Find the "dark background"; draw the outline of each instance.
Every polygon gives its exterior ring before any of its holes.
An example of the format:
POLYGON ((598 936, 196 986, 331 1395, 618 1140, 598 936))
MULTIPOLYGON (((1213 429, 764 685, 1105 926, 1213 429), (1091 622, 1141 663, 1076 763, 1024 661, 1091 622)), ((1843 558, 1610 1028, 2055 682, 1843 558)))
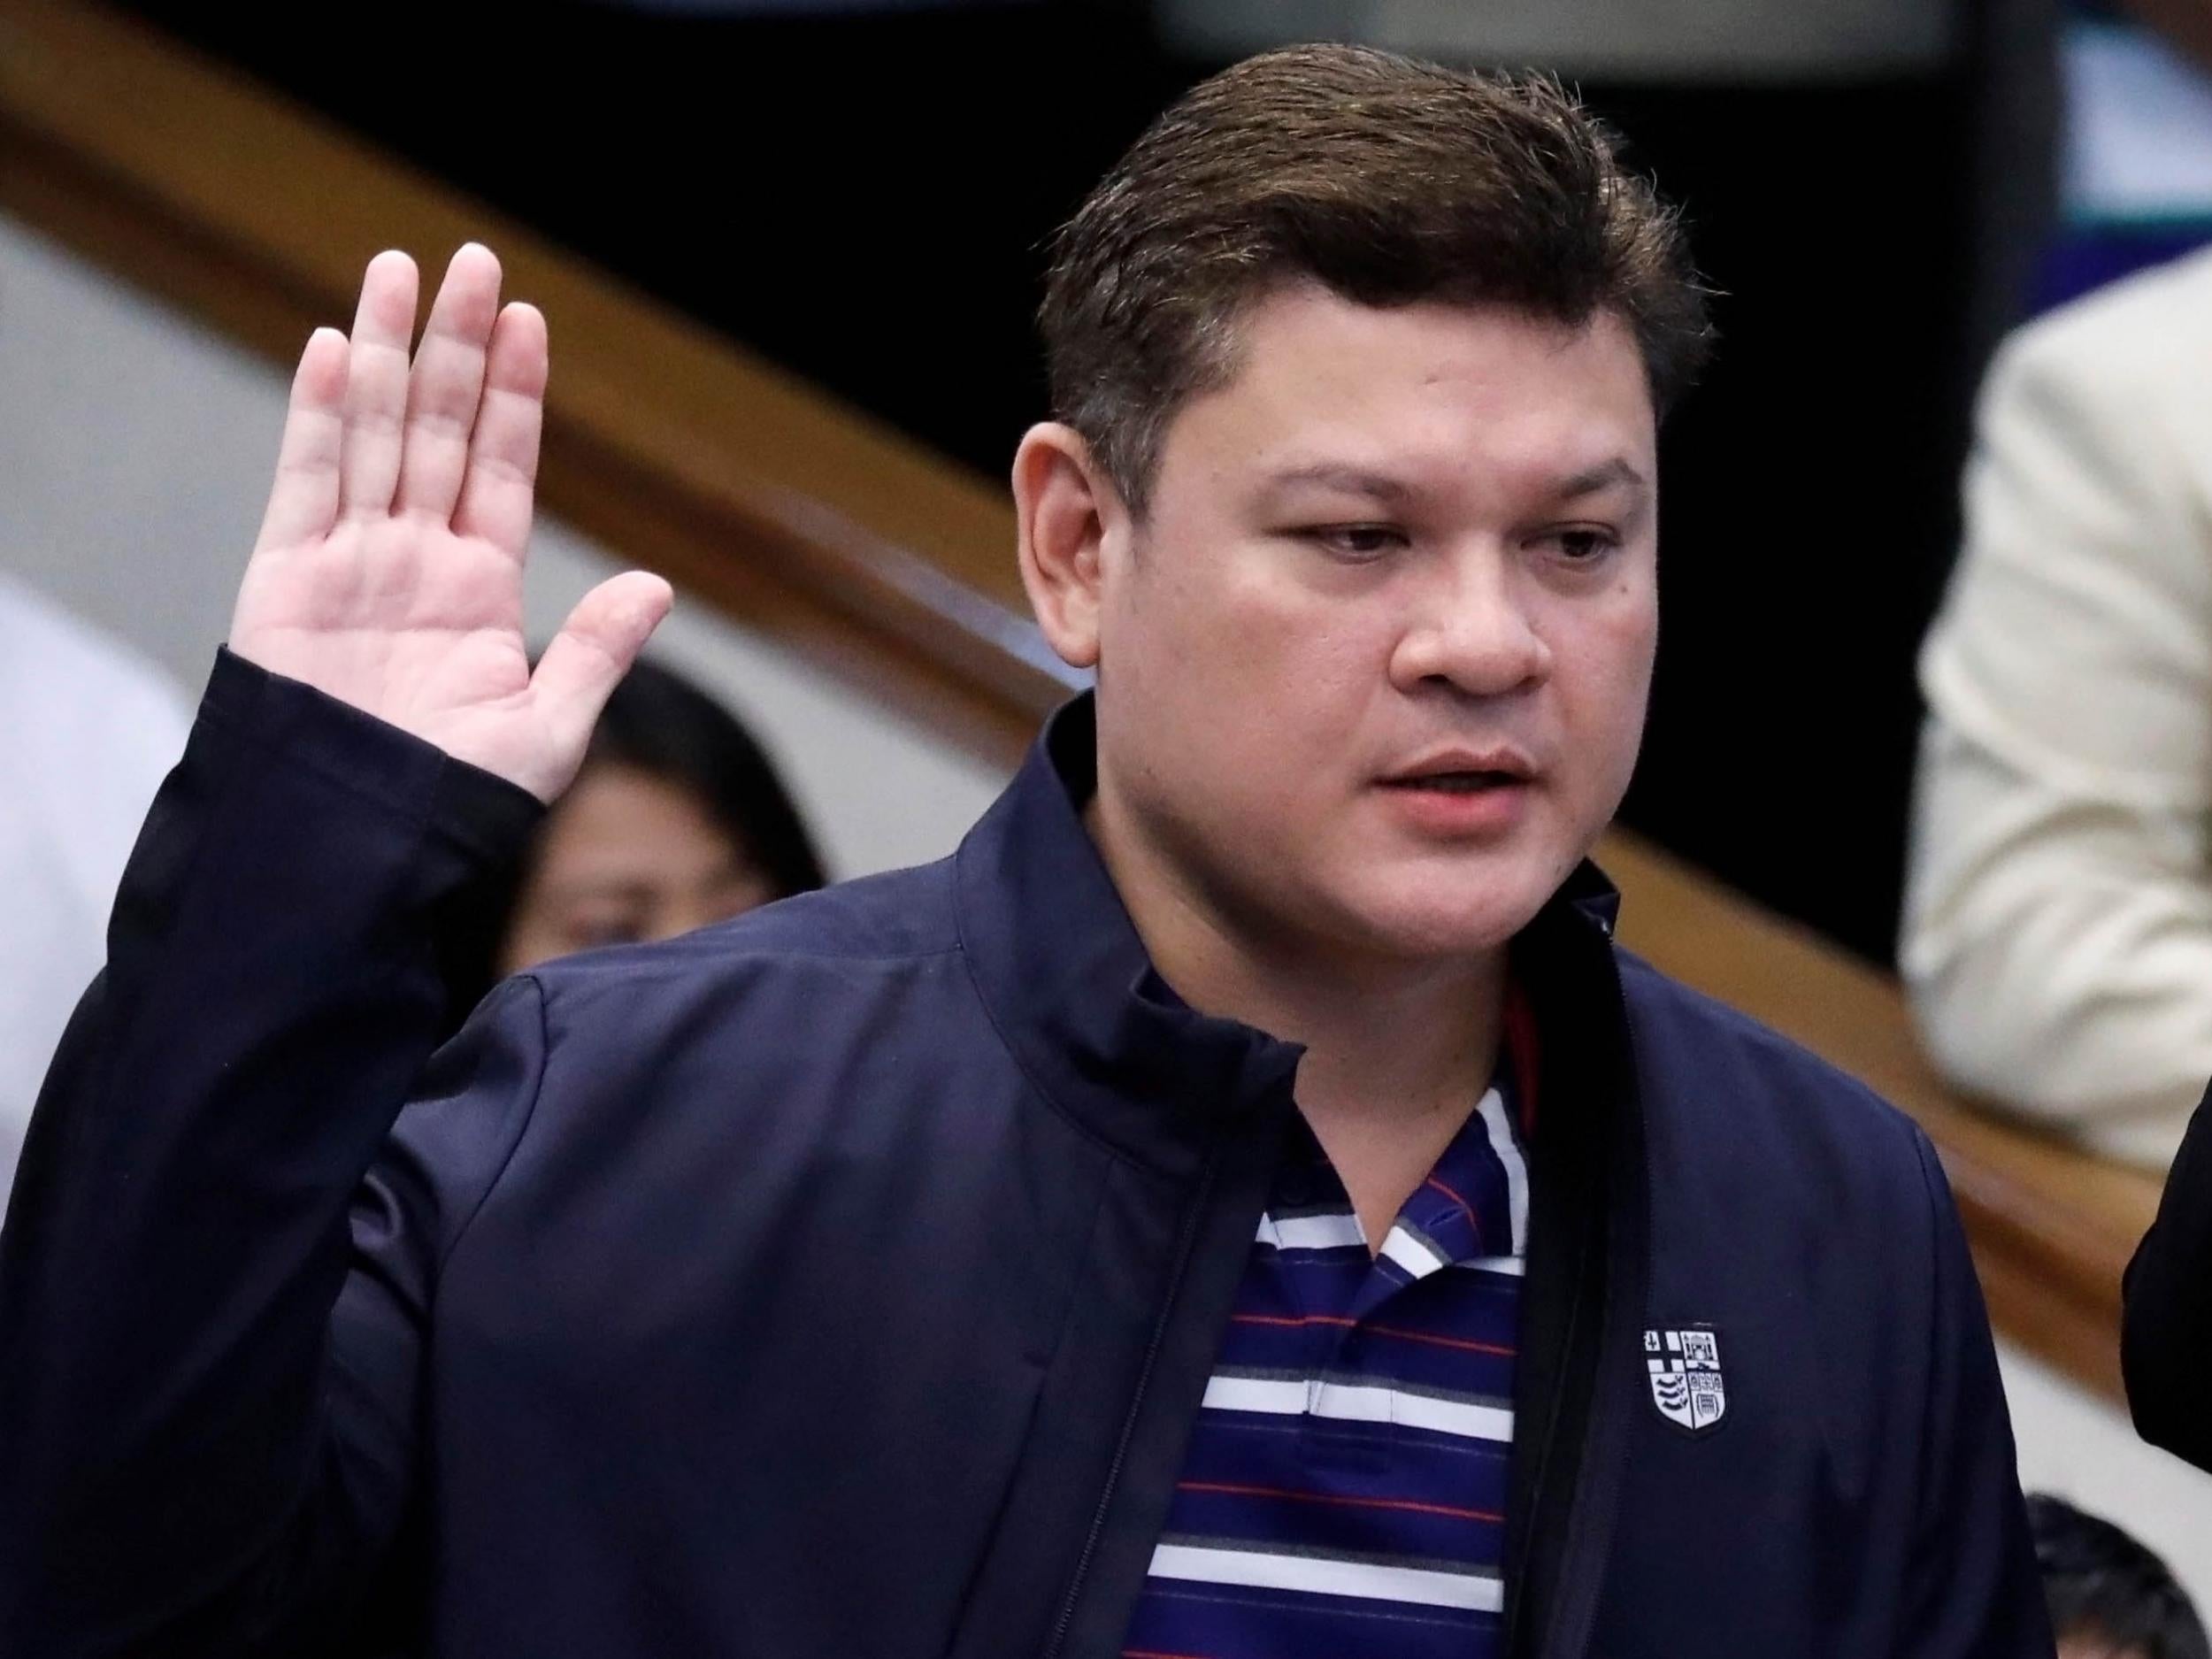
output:
MULTIPOLYGON (((143 0, 134 8, 995 479, 1044 400, 1030 317, 1040 291, 1042 239, 1164 103, 1217 65, 1181 59, 1157 44, 1141 9, 1095 0, 818 19, 675 19, 565 0, 521 6, 387 1, 334 35, 329 15, 143 0)), ((1887 960, 1897 907, 1917 702, 1911 658, 1950 563, 1969 396, 2010 280, 1993 201, 2033 200, 2034 188, 1991 192, 1992 167, 2036 173, 2041 156, 1993 145, 1993 51, 1979 33, 1953 68, 1905 79, 1825 86, 1667 88, 1584 84, 1584 96, 1627 135, 1632 155, 1689 214, 1700 264, 1724 293, 1718 361, 1664 434, 1663 638, 1648 744, 1624 818, 1683 855, 1869 956, 1887 960)))

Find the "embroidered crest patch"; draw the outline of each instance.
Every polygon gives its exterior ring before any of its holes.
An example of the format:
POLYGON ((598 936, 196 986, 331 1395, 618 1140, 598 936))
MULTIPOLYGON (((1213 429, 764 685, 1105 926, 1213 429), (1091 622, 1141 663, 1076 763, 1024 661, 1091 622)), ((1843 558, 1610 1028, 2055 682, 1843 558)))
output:
POLYGON ((1716 1332, 1709 1325, 1672 1330, 1647 1330, 1644 1333, 1644 1349, 1652 1398, 1660 1415, 1684 1430, 1696 1434, 1717 1426, 1726 1412, 1726 1394, 1716 1332))

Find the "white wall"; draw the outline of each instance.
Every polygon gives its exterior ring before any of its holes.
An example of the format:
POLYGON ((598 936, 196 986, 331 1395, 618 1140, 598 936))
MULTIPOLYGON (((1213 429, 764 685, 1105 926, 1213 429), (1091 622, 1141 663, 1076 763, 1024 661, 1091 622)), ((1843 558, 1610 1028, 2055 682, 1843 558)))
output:
MULTIPOLYGON (((2212 1624, 2212 1477, 2139 1441, 2123 1415, 2025 1352, 2001 1342, 2000 1357, 2019 1450, 2019 1464, 2024 1489, 2050 1492, 2123 1525, 2165 1559, 2212 1624)), ((2212 1386, 2204 1396, 2212 1407, 2212 1386)))
MULTIPOLYGON (((127 640, 190 687, 197 684, 226 626, 233 588, 257 520, 284 403, 285 378, 0 218, 0 562, 127 640)), ((666 657, 729 695, 777 752, 841 873, 850 874, 937 856, 996 792, 999 777, 888 710, 862 699, 772 643, 727 625, 697 603, 680 607, 658 645, 666 657)), ((2140 1444, 2118 1413, 2021 1354, 2005 1356, 2024 1485, 2057 1491, 2124 1523, 2168 1556, 2206 1608, 2212 1610, 2212 1480, 2140 1444)), ((563 526, 547 522, 536 535, 526 602, 533 634, 544 637, 576 596, 612 566, 604 550, 563 526)))
MULTIPOLYGON (((0 216, 0 565, 126 640, 196 692, 227 629, 232 595, 259 519, 285 405, 287 375, 91 268, 12 221, 0 216)), ((763 637, 733 626, 706 605, 680 600, 652 649, 664 660, 707 683, 742 713, 780 762, 836 874, 851 875, 934 858, 948 851, 996 793, 1003 776, 763 637)), ((544 519, 536 529, 526 587, 527 627, 537 641, 549 636, 578 595, 617 566, 606 549, 558 522, 544 519)))

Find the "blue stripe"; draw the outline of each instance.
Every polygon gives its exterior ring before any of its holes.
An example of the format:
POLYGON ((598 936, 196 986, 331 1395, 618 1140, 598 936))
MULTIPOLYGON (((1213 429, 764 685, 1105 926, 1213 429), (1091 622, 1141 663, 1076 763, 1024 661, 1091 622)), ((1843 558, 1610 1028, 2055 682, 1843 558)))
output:
POLYGON ((1299 1595, 1153 1580, 1133 1620, 1124 1653, 1168 1655, 1188 1659, 1279 1659, 1308 1654, 1346 1659, 1350 1655, 1388 1655, 1390 1659, 1460 1659, 1496 1651, 1502 1624, 1496 1615, 1354 1601, 1336 1596, 1299 1595))

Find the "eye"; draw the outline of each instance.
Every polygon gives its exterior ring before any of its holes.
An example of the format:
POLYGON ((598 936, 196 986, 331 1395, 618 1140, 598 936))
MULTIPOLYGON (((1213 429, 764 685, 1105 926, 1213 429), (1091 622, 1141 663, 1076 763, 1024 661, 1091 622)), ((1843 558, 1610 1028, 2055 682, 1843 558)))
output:
POLYGON ((574 950, 641 941, 646 936, 641 919, 630 916, 574 918, 565 929, 569 947, 574 950))
POLYGON ((1375 560, 1408 543, 1409 539, 1403 531, 1388 524, 1350 524, 1311 526, 1294 534, 1319 545, 1334 557, 1348 563, 1364 563, 1375 560))
POLYGON ((1571 526, 1548 532, 1540 539, 1542 542, 1556 549, 1566 562, 1574 565, 1587 565, 1601 561, 1621 546, 1620 538, 1613 531, 1594 526, 1571 526))

